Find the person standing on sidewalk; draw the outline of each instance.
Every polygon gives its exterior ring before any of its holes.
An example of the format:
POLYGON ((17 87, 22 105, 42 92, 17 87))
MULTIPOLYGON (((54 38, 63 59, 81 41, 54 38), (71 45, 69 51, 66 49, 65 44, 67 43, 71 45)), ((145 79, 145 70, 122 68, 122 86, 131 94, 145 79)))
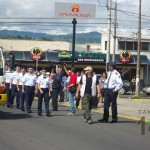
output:
POLYGON ((86 123, 87 121, 90 125, 92 122, 91 116, 90 112, 92 108, 92 103, 95 97, 100 97, 100 91, 99 82, 97 76, 93 74, 93 70, 92 67, 88 66, 84 69, 85 71, 85 75, 82 76, 80 81, 80 85, 79 83, 76 94, 76 97, 79 97, 79 91, 82 98, 83 96, 82 101, 82 105, 84 106, 82 106, 85 111, 84 115, 83 116, 85 120, 86 123), (98 91, 98 96, 97 94, 98 91))
POLYGON ((103 118, 97 121, 102 122, 108 122, 109 116, 109 111, 110 103, 112 103, 112 121, 109 122, 112 123, 117 123, 118 118, 117 117, 117 97, 119 89, 122 88, 123 84, 120 73, 116 70, 116 63, 114 62, 109 62, 108 64, 108 68, 109 70, 107 78, 105 82, 106 90, 104 97, 104 111, 103 118))
POLYGON ((100 86, 100 94, 101 92, 100 101, 102 103, 104 103, 104 99, 105 89, 104 87, 105 81, 107 77, 107 73, 105 72, 103 72, 102 77, 101 76, 99 84, 100 86))
POLYGON ((136 77, 134 76, 131 81, 131 87, 132 95, 135 91, 136 87, 136 77))
MULTIPOLYGON (((76 81, 77 87, 80 83, 81 77, 81 74, 78 70, 77 75, 77 83, 76 81)), ((77 99, 75 96, 76 104, 76 109, 78 109, 81 97, 79 96, 77 99)))
POLYGON ((46 69, 43 68, 42 71, 42 75, 38 77, 37 83, 38 91, 38 116, 42 116, 42 102, 44 97, 45 104, 45 108, 47 117, 50 117, 51 116, 49 108, 49 97, 51 96, 50 89, 50 80, 49 76, 46 75, 46 69))

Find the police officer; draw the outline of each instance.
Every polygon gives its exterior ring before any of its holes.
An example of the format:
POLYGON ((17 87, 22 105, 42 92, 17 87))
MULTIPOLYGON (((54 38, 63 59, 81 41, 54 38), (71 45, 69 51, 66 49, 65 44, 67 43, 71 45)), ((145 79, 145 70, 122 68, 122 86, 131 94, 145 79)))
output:
POLYGON ((10 68, 11 67, 7 65, 7 69, 5 73, 4 79, 4 83, 6 90, 7 97, 7 101, 6 104, 7 102, 7 106, 8 108, 12 107, 11 102, 11 93, 10 84, 12 73, 10 68))
POLYGON ((11 94, 11 105, 13 105, 14 99, 16 95, 16 108, 19 109, 20 109, 20 106, 19 93, 17 90, 17 78, 21 72, 20 71, 20 65, 17 65, 16 67, 16 71, 13 72, 11 78, 10 84, 11 94))
POLYGON ((46 114, 49 118, 51 115, 50 116, 49 103, 49 98, 51 94, 50 93, 50 80, 49 76, 46 75, 46 70, 44 67, 42 70, 42 75, 38 77, 37 83, 38 91, 38 116, 42 116, 42 102, 44 97, 45 105, 46 114))
POLYGON ((114 62, 109 62, 108 64, 108 68, 109 70, 107 78, 105 82, 105 86, 106 90, 104 98, 104 111, 103 118, 97 121, 102 122, 108 122, 109 116, 109 111, 110 103, 112 103, 112 121, 109 122, 112 123, 117 123, 118 118, 117 117, 117 97, 119 89, 122 88, 123 84, 120 74, 116 69, 116 63, 114 62))
POLYGON ((26 107, 28 113, 32 113, 31 108, 34 97, 35 91, 35 87, 37 78, 35 73, 33 71, 33 67, 29 67, 28 69, 28 73, 24 75, 22 87, 22 92, 24 93, 25 91, 25 95, 26 107))
POLYGON ((21 110, 24 111, 25 95, 26 94, 22 92, 22 87, 24 75, 26 74, 26 69, 27 71, 26 67, 22 67, 21 70, 21 72, 17 78, 17 90, 19 93, 19 100, 21 103, 21 110))

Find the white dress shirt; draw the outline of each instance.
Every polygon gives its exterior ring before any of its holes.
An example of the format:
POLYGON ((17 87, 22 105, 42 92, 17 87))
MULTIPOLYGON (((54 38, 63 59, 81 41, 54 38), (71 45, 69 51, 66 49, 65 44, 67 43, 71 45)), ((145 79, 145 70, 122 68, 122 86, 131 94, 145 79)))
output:
POLYGON ((26 74, 25 74, 22 80, 22 82, 23 82, 25 86, 35 86, 36 82, 37 79, 36 74, 32 73, 33 74, 28 73, 26 74))
POLYGON ((45 76, 41 75, 40 77, 39 75, 37 82, 40 86, 40 88, 48 88, 50 84, 50 80, 49 76, 45 76))
POLYGON ((107 78, 105 82, 105 87, 109 89, 115 89, 113 90, 117 91, 122 88, 123 84, 120 74, 117 70, 113 70, 112 72, 110 71, 109 70, 107 78))
POLYGON ((17 78, 18 82, 19 80, 19 85, 22 85, 23 84, 24 76, 26 74, 20 73, 17 78))
POLYGON ((19 75, 21 72, 14 71, 12 74, 10 79, 12 80, 12 84, 16 85, 17 83, 17 79, 19 75))
POLYGON ((12 73, 11 71, 6 71, 5 73, 4 80, 5 78, 5 83, 10 83, 11 79, 12 73))

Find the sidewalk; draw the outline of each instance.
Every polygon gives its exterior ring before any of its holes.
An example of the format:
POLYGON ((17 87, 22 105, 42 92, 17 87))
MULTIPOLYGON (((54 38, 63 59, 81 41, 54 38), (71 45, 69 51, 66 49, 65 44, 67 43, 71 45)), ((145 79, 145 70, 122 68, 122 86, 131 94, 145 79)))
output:
POLYGON ((122 98, 118 98, 118 114, 123 117, 127 116, 128 118, 129 119, 140 120, 141 117, 144 116, 146 120, 150 120, 150 99, 138 99, 122 98), (124 115, 126 116, 123 116, 124 115))

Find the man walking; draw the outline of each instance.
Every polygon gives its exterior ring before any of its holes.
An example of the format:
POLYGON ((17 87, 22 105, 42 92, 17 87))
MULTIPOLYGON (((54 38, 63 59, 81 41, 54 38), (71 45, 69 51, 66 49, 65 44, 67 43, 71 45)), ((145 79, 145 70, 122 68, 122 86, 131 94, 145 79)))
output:
POLYGON ((42 103, 44 97, 45 104, 45 108, 47 117, 48 117, 52 116, 50 114, 49 105, 50 89, 50 80, 49 76, 46 75, 46 69, 43 68, 42 71, 42 75, 38 77, 37 84, 38 82, 38 92, 39 90, 38 95, 38 116, 42 116, 42 103))
POLYGON ((79 91, 82 98, 83 96, 82 101, 82 105, 84 106, 82 106, 85 111, 84 115, 83 116, 85 120, 86 123, 87 121, 89 125, 90 123, 91 125, 92 121, 90 112, 92 108, 92 103, 94 99, 96 96, 96 94, 99 98, 100 96, 100 91, 99 82, 96 75, 93 74, 93 70, 92 67, 89 66, 84 69, 85 71, 85 75, 82 76, 80 81, 80 85, 79 83, 76 94, 76 97, 79 97, 79 91), (98 96, 97 94, 98 91, 98 96))
POLYGON ((28 113, 32 113, 31 108, 34 97, 35 91, 35 87, 37 78, 35 73, 33 72, 33 68, 31 67, 28 68, 28 73, 24 75, 22 87, 22 93, 26 92, 25 93, 26 106, 27 110, 28 113))
POLYGON ((122 88, 123 84, 120 74, 116 69, 116 64, 115 62, 112 62, 108 63, 108 68, 109 70, 107 78, 105 82, 106 92, 105 91, 104 102, 104 111, 103 118, 97 121, 102 122, 108 122, 109 116, 109 111, 110 103, 112 103, 112 121, 109 122, 112 123, 117 123, 118 118, 117 117, 117 97, 119 89, 122 88))

